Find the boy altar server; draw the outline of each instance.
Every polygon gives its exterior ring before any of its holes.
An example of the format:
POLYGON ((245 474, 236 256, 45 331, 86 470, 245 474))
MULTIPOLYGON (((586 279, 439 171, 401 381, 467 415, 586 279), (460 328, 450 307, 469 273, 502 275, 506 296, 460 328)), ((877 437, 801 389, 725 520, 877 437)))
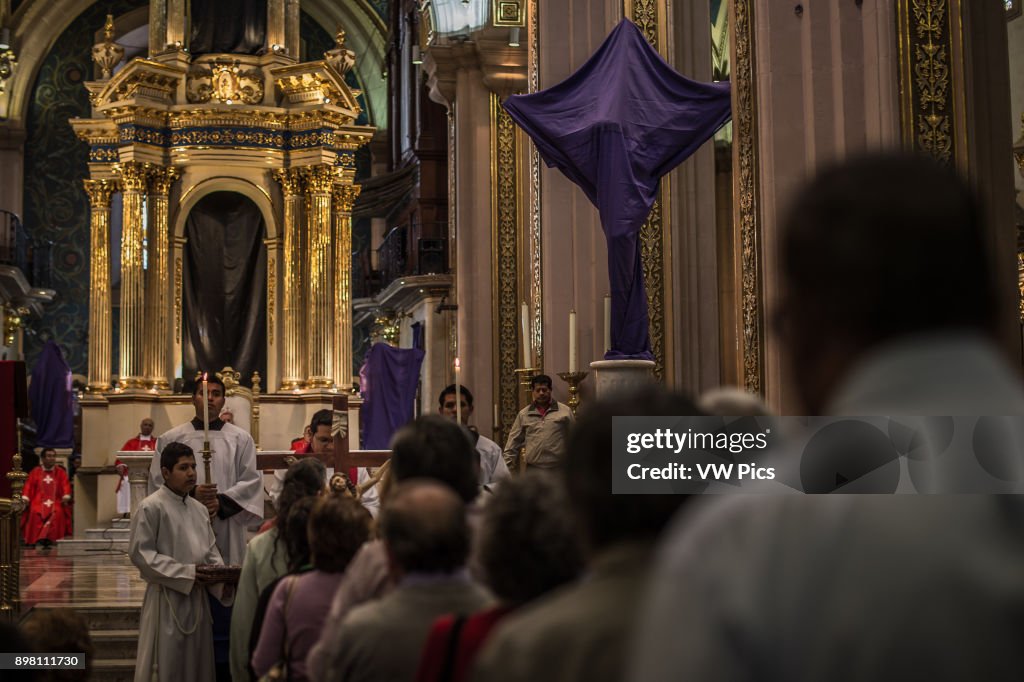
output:
POLYGON ((181 443, 169 443, 160 453, 160 466, 164 485, 143 500, 132 518, 129 548, 129 557, 147 583, 141 616, 134 682, 157 680, 161 682, 212 682, 215 678, 213 640, 207 590, 220 599, 222 586, 211 584, 217 579, 215 565, 224 564, 218 551, 207 508, 189 495, 197 480, 195 457, 191 448, 181 443))
POLYGON ((256 452, 252 437, 245 431, 216 417, 224 407, 225 389, 222 380, 210 377, 206 382, 207 405, 208 411, 204 409, 204 381, 196 381, 192 396, 196 417, 191 420, 162 434, 158 439, 151 469, 150 493, 163 485, 160 467, 161 452, 171 443, 178 442, 188 445, 194 451, 197 462, 197 482, 194 498, 204 504, 212 518, 213 529, 221 555, 228 565, 242 565, 247 538, 246 528, 260 521, 263 515, 264 497, 262 479, 256 467, 256 452), (210 444, 212 481, 206 481, 201 452, 206 431, 204 417, 209 419, 208 433, 210 444))

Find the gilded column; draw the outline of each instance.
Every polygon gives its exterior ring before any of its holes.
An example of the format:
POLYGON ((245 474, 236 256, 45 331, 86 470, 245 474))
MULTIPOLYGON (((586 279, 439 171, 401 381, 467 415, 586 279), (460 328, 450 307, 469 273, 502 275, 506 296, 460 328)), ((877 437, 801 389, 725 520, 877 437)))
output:
POLYGON ((334 280, 332 263, 331 226, 331 196, 334 180, 331 167, 324 165, 305 168, 306 194, 309 206, 307 217, 307 266, 305 279, 308 287, 305 301, 307 314, 306 336, 304 340, 308 349, 307 388, 328 388, 334 385, 335 321, 332 294, 334 280))
POLYGON ((146 385, 157 390, 170 390, 167 372, 168 346, 172 311, 170 297, 171 271, 170 252, 169 206, 168 197, 170 188, 181 173, 176 168, 160 168, 153 171, 150 176, 149 194, 150 236, 148 243, 148 268, 146 272, 145 297, 146 302, 145 353, 146 385))
POLYGON ((280 344, 282 351, 281 390, 291 390, 302 386, 306 377, 305 324, 305 307, 303 303, 303 255, 301 222, 302 182, 299 171, 295 169, 278 169, 273 176, 281 184, 283 196, 283 251, 281 259, 281 285, 283 338, 280 344))
POLYGON ((91 230, 90 253, 90 283, 88 361, 88 391, 101 392, 109 389, 112 372, 112 315, 110 261, 110 198, 116 187, 111 180, 85 180, 84 185, 89 198, 91 210, 90 225, 91 230))
POLYGON ((119 374, 124 388, 141 388, 143 384, 144 369, 142 365, 144 342, 144 280, 143 257, 144 228, 142 211, 143 203, 142 199, 147 183, 147 169, 140 162, 128 162, 115 167, 121 178, 123 209, 121 255, 120 320, 119 335, 119 374))
POLYGON ((332 199, 334 262, 334 319, 332 327, 336 330, 334 362, 334 382, 339 389, 346 390, 351 386, 353 373, 352 342, 352 308, 351 285, 352 235, 352 208, 362 188, 357 185, 339 185, 334 188, 332 199))

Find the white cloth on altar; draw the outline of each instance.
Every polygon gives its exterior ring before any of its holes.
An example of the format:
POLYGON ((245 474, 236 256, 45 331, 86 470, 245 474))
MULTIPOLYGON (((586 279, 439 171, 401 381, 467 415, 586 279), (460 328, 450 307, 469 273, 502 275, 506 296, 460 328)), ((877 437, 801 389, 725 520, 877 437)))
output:
MULTIPOLYGON (((219 494, 227 496, 241 507, 242 511, 226 519, 214 517, 212 524, 220 552, 226 564, 241 565, 244 558, 247 539, 247 527, 263 518, 264 495, 261 475, 256 467, 255 446, 250 434, 226 422, 220 430, 210 430, 211 473, 219 494)), ((181 442, 191 447, 195 453, 198 484, 206 484, 202 453, 204 433, 202 429, 196 429, 191 421, 163 433, 157 440, 157 448, 151 467, 150 493, 163 486, 163 479, 160 469, 160 454, 170 442, 181 442)))
MULTIPOLYGON (((141 615, 134 682, 148 682, 154 679, 164 682, 212 682, 215 678, 212 624, 206 589, 195 582, 196 564, 223 564, 206 507, 190 496, 181 497, 164 485, 142 501, 132 519, 128 555, 147 584, 141 615)), ((221 585, 210 586, 210 592, 219 597, 221 585)))

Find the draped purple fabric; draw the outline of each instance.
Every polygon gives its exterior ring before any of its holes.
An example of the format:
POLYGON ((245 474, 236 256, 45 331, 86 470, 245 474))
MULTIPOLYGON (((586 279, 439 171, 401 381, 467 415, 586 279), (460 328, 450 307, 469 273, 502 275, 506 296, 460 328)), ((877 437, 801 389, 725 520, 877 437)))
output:
POLYGON ((71 371, 58 345, 51 340, 46 342, 32 370, 29 391, 32 417, 36 424, 37 432, 37 445, 41 447, 69 448, 74 446, 73 429, 73 411, 71 371))
POLYGON ((516 123, 532 138, 548 167, 556 167, 583 190, 599 211, 608 246, 609 276, 612 300, 611 348, 606 359, 653 359, 648 332, 648 310, 640 257, 639 232, 654 203, 660 178, 682 162, 730 119, 730 83, 703 83, 690 80, 674 71, 648 43, 634 24, 625 18, 580 69, 562 82, 538 93, 508 97, 503 105, 516 123))
POLYGON ((363 431, 363 448, 370 450, 388 449, 391 437, 397 429, 412 420, 417 387, 421 365, 425 354, 423 350, 395 348, 385 343, 377 343, 371 347, 366 356, 367 382, 362 417, 365 425, 363 431))

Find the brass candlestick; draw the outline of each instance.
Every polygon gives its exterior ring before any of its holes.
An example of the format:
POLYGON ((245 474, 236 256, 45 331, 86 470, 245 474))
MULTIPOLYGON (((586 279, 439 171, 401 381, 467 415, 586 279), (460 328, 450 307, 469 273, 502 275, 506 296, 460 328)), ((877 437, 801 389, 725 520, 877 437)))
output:
POLYGON ((577 371, 575 372, 564 372, 558 373, 558 376, 569 385, 569 394, 568 405, 575 417, 580 402, 579 393, 579 384, 587 377, 589 373, 585 371, 577 371))
POLYGON ((210 443, 208 440, 204 440, 204 445, 201 452, 203 459, 205 477, 204 481, 207 486, 213 484, 211 470, 211 456, 210 443))

